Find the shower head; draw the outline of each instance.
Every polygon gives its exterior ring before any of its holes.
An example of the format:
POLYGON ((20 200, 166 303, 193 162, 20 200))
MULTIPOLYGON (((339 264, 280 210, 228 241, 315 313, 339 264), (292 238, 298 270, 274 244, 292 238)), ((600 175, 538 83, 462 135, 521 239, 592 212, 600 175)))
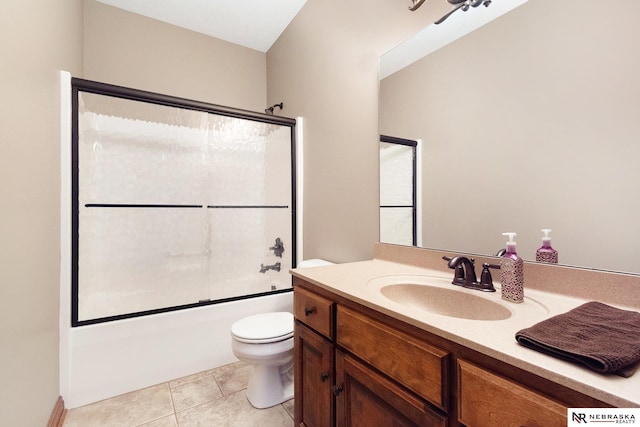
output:
POLYGON ((273 115, 275 107, 279 107, 282 111, 283 107, 283 102, 280 102, 280 103, 272 105, 272 106, 267 108, 264 110, 266 114, 273 115))

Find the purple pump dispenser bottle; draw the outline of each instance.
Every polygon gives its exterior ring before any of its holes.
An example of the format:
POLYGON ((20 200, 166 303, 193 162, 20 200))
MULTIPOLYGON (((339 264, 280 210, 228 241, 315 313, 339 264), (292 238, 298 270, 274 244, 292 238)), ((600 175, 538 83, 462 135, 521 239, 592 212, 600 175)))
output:
POLYGON ((513 238, 518 234, 512 232, 502 233, 502 234, 509 237, 509 241, 506 244, 506 252, 502 257, 500 261, 501 287, 501 296, 504 300, 516 303, 522 303, 524 300, 524 288, 523 265, 523 261, 518 255, 516 251, 516 243, 513 238))
POLYGON ((547 229, 541 229, 544 235, 542 239, 542 245, 536 252, 536 261, 539 262, 551 263, 558 264, 558 251, 551 247, 551 239, 548 234, 553 230, 547 229))

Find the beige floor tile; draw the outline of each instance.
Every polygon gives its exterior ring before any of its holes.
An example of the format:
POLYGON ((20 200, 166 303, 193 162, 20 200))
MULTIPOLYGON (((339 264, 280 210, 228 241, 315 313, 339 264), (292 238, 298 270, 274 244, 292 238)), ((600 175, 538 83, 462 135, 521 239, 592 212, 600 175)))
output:
POLYGON ((170 381, 169 384, 172 387, 180 385, 187 383, 207 377, 212 376, 217 369, 212 369, 210 370, 204 371, 176 379, 170 381))
POLYGON ((159 385, 136 391, 68 411, 64 423, 64 427, 111 427, 131 427, 157 420, 172 414, 174 410, 168 384, 164 383, 159 385))
POLYGON ((260 410, 253 408, 246 399, 245 390, 247 385, 251 367, 243 362, 238 362, 174 380, 169 382, 68 411, 64 427, 107 427, 111 426, 124 427, 179 427, 200 426, 233 427, 262 426, 276 427, 293 425, 294 399, 271 408, 260 410))
POLYGON ((215 374, 222 374, 229 371, 233 371, 239 368, 241 368, 245 366, 249 366, 244 362, 238 361, 229 364, 220 366, 215 368, 210 371, 214 373, 215 374))
POLYGON ((172 415, 147 423, 141 425, 138 427, 178 427, 177 421, 175 416, 173 413, 172 415))
POLYGON ((282 405, 292 418, 294 417, 295 407, 294 398, 283 403, 282 405))
POLYGON ((238 392, 239 391, 246 389, 251 371, 251 366, 240 362, 239 363, 231 365, 214 370, 214 375, 224 395, 227 396, 238 392))
POLYGON ((218 384, 213 376, 207 376, 193 381, 170 386, 174 407, 176 412, 222 397, 223 395, 218 384))
POLYGON ((259 410, 254 409, 247 400, 244 390, 224 398, 202 404, 177 413, 178 427, 208 426, 225 427, 239 427, 258 426, 281 427, 293 427, 293 420, 282 405, 277 405, 271 408, 259 410))

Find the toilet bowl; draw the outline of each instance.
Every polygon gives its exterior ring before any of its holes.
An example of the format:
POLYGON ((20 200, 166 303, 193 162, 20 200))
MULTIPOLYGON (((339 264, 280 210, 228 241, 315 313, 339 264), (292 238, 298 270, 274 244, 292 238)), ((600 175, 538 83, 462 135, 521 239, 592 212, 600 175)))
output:
POLYGON ((232 350, 235 356, 252 367, 246 394, 248 401, 255 407, 260 409, 270 407, 284 402, 293 398, 293 347, 294 343, 293 332, 294 319, 292 314, 287 312, 275 312, 253 315, 242 319, 234 323, 231 328, 232 350))

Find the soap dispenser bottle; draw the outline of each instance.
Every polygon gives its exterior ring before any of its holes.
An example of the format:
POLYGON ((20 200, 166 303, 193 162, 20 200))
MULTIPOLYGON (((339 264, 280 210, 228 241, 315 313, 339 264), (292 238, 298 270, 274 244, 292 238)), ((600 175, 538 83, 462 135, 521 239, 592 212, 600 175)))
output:
POLYGON ((548 234, 553 230, 547 229, 543 229, 541 230, 544 235, 542 239, 542 245, 536 252, 536 261, 539 262, 551 263, 558 264, 558 251, 551 247, 551 239, 548 234))
POLYGON ((510 239, 506 244, 506 253, 500 258, 501 290, 502 299, 516 303, 522 303, 524 300, 524 288, 523 265, 523 261, 518 255, 516 249, 516 243, 513 238, 518 234, 512 232, 502 233, 510 239))

